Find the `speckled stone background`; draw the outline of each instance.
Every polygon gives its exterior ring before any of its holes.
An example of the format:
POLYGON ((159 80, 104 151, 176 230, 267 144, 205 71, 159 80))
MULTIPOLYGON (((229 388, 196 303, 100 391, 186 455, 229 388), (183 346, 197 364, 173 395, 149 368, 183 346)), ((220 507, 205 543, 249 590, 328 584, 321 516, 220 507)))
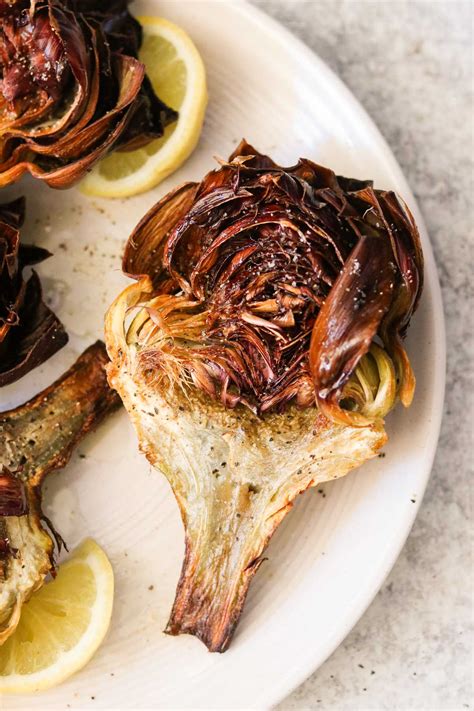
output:
POLYGON ((346 0, 254 0, 256 4, 293 31, 332 67, 367 109, 390 144, 407 177, 423 211, 436 256, 444 298, 448 347, 448 371, 444 419, 437 457, 421 510, 404 550, 382 590, 358 624, 331 658, 279 707, 279 711, 310 709, 360 711, 368 709, 451 711, 473 708, 472 672, 472 540, 470 482, 472 471, 472 258, 473 230, 472 35, 473 3, 456 1, 346 0))

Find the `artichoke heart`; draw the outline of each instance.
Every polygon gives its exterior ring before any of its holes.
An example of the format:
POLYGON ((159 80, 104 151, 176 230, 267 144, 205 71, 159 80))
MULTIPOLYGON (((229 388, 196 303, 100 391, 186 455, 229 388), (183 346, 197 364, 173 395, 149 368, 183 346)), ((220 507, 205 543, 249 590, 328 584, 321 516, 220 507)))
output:
POLYGON ((387 440, 383 419, 399 398, 407 406, 413 395, 415 381, 402 341, 421 292, 422 258, 416 226, 407 208, 393 194, 374 190, 370 183, 335 177, 333 172, 304 159, 292 168, 282 168, 243 141, 228 161, 198 184, 188 183, 168 194, 144 217, 128 241, 123 262, 124 271, 137 280, 115 300, 106 317, 106 341, 111 363, 108 367, 109 384, 118 391, 137 431, 140 447, 152 464, 167 476, 180 508, 185 529, 186 553, 167 632, 171 634, 190 633, 202 640, 211 651, 226 651, 240 616, 251 579, 260 565, 266 544, 300 492, 344 475, 375 455, 387 440))
POLYGON ((51 525, 41 511, 41 486, 47 474, 66 465, 76 444, 110 412, 119 406, 120 401, 115 392, 108 387, 104 368, 108 358, 103 344, 99 341, 86 350, 60 379, 26 403, 12 410, 0 413, 0 645, 12 634, 18 623, 22 606, 34 591, 42 587, 46 575, 50 572, 54 575, 53 541, 43 524, 51 525))

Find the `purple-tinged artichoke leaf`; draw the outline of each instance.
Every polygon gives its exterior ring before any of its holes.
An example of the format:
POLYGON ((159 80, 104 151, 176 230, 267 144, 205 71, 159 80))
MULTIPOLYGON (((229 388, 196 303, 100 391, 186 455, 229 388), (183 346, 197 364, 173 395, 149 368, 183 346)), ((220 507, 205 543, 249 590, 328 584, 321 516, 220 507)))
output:
POLYGON ((39 247, 21 244, 19 230, 24 218, 25 200, 21 198, 13 202, 0 206, 0 387, 14 382, 49 358, 67 343, 68 337, 60 321, 43 301, 41 286, 38 276, 34 271, 26 282, 23 273, 25 267, 39 263, 50 255, 48 251, 39 247))

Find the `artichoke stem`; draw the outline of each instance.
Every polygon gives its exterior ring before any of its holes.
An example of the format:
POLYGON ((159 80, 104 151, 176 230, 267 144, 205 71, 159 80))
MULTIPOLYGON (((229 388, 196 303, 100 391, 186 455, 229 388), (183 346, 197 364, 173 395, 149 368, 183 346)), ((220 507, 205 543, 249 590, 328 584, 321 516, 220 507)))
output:
POLYGON ((186 548, 184 561, 173 607, 166 631, 173 636, 183 633, 195 635, 213 652, 224 652, 228 647, 243 608, 250 583, 263 560, 261 554, 271 535, 286 512, 286 505, 274 515, 266 518, 264 513, 270 503, 271 493, 265 489, 257 492, 252 484, 230 481, 223 478, 222 483, 216 482, 206 493, 206 510, 193 518, 193 512, 188 510, 185 516, 186 534, 186 548))

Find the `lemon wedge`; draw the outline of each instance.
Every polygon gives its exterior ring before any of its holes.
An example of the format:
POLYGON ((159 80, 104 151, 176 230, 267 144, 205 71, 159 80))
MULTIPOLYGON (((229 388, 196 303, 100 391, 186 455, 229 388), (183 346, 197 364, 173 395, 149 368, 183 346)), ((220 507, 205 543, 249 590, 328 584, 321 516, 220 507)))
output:
POLYGON ((81 183, 80 188, 86 194, 97 197, 127 197, 149 190, 178 168, 193 151, 199 139, 207 103, 207 94, 205 68, 199 53, 191 39, 184 30, 165 19, 153 17, 139 17, 143 30, 143 41, 139 57, 146 67, 146 71, 159 98, 179 112, 179 120, 166 128, 163 136, 134 151, 112 153, 97 164, 81 183))
POLYGON ((87 539, 60 567, 56 578, 36 592, 23 607, 18 627, 0 648, 0 693, 27 693, 43 690, 59 684, 84 666, 91 658, 103 640, 109 627, 113 604, 114 580, 111 564, 102 549, 92 539, 87 539))

